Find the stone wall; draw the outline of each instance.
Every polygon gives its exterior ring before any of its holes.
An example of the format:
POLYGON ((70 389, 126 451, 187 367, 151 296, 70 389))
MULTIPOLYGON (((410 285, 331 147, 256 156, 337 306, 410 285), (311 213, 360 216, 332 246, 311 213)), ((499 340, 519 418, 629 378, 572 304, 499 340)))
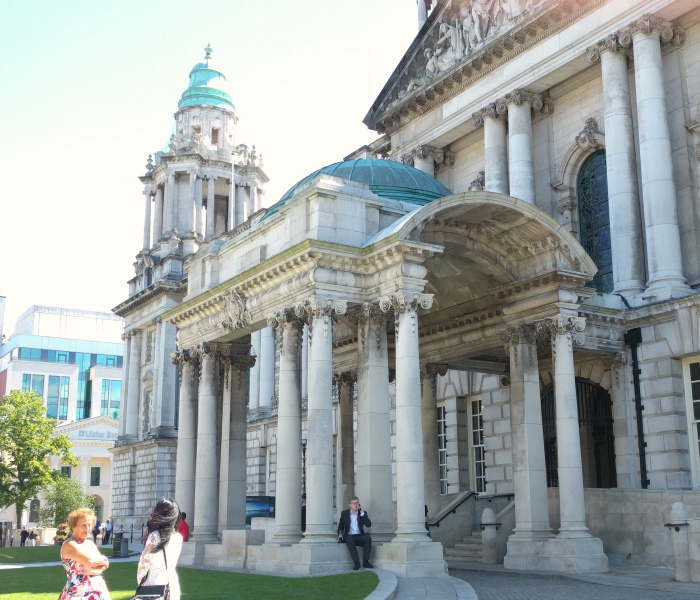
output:
POLYGON ((162 497, 171 498, 175 496, 176 440, 153 440, 139 444, 135 451, 138 468, 136 476, 136 492, 134 504, 134 516, 137 518, 150 515, 157 501, 162 497))
POLYGON ((136 486, 136 473, 134 461, 134 452, 129 448, 120 448, 118 447, 113 450, 114 455, 112 477, 112 508, 111 512, 112 518, 115 524, 120 524, 124 523, 124 519, 133 515, 136 486))

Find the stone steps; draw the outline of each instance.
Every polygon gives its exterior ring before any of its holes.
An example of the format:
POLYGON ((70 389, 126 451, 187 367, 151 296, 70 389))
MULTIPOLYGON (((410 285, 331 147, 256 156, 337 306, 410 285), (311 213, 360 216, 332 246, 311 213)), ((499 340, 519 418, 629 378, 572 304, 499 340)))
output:
POLYGON ((444 550, 444 554, 445 560, 454 561, 482 562, 483 558, 483 552, 481 531, 473 531, 470 536, 465 536, 461 542, 456 542, 454 548, 448 548, 444 550))

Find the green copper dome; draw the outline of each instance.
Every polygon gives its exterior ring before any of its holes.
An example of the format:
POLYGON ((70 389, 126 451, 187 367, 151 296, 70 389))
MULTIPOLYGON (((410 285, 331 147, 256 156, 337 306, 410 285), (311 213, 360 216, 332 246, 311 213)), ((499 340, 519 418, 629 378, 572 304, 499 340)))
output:
POLYGON ((217 62, 211 58, 212 48, 208 45, 205 50, 206 54, 203 62, 197 63, 192 69, 189 76, 190 80, 188 87, 183 93, 178 105, 179 109, 190 106, 210 105, 228 111, 234 111, 235 107, 229 94, 225 91, 227 87, 226 80, 217 62))
POLYGON ((263 218, 264 219, 277 212, 295 193, 298 188, 321 174, 325 174, 355 182, 366 184, 373 193, 383 197, 419 205, 425 205, 439 198, 453 193, 433 177, 415 168, 405 164, 389 160, 371 159, 356 159, 334 163, 312 173, 298 182, 288 190, 276 204, 269 208, 263 218))

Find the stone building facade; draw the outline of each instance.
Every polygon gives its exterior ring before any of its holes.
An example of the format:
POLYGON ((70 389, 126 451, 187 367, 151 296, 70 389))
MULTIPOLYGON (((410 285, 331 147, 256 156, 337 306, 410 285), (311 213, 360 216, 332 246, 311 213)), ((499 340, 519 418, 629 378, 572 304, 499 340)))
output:
POLYGON ((445 572, 445 560, 465 558, 456 543, 498 519, 498 557, 508 568, 602 572, 612 563, 670 566, 673 558, 666 523, 672 502, 682 501, 698 515, 700 391, 700 199, 698 195, 698 107, 700 103, 700 11, 687 0, 494 2, 438 1, 364 120, 381 137, 339 162, 306 176, 269 209, 251 215, 243 226, 206 241, 188 260, 182 300, 161 314, 177 334, 173 358, 181 373, 175 496, 193 518, 193 541, 183 558, 185 562, 315 574, 349 566, 346 554, 334 541, 334 520, 350 494, 357 493, 372 516, 377 564, 406 577, 445 572), (274 532, 263 540, 244 529, 246 492, 277 497, 274 532), (299 495, 306 487, 308 528, 301 539, 299 495), (430 508, 433 542, 423 535, 424 504, 430 508))
MULTIPOLYGON (((141 176, 145 201, 142 249, 136 254, 135 275, 129 282, 129 298, 114 308, 114 312, 124 318, 124 392, 118 439, 114 449, 113 518, 118 525, 141 525, 146 521, 158 498, 174 496, 178 417, 179 371, 169 358, 176 349, 176 327, 161 318, 163 313, 181 303, 187 288, 186 262, 200 249, 209 251, 220 242, 222 233, 248 229, 249 217, 259 211, 267 177, 262 168, 262 161, 255 148, 237 142, 235 105, 227 91, 226 78, 207 45, 205 59, 192 67, 189 83, 178 104, 172 135, 164 148, 148 158, 146 175, 141 176)), ((215 257, 201 276, 207 285, 219 283, 215 257)))

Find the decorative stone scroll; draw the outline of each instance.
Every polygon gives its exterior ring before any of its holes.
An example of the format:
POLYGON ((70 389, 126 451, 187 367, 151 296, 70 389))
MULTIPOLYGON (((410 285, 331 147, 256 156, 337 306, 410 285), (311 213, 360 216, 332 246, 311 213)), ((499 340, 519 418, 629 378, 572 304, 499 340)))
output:
POLYGON ((362 348, 365 349, 366 339, 366 330, 364 326, 369 322, 375 324, 375 344, 378 351, 381 345, 381 327, 385 326, 387 316, 380 311, 379 307, 369 302, 364 302, 361 307, 357 307, 348 312, 348 320, 359 328, 359 340, 362 348))
POLYGON ((584 129, 575 136, 575 141, 581 150, 593 152, 601 146, 596 138, 596 134, 598 134, 598 124, 594 118, 586 118, 584 129))
POLYGON ((585 336, 584 332, 586 324, 586 318, 561 315, 557 315, 538 322, 536 326, 538 336, 543 340, 550 341, 552 346, 552 354, 556 354, 558 338, 564 337, 568 343, 569 347, 582 346, 585 344, 585 336))
POLYGON ((475 127, 481 127, 484 123, 485 119, 489 119, 505 118, 507 114, 509 105, 513 104, 519 106, 526 102, 530 104, 532 111, 547 114, 552 114, 554 110, 554 103, 551 98, 525 90, 521 88, 517 88, 505 96, 496 100, 480 110, 472 114, 472 121, 475 127))
POLYGON ((305 321, 300 320, 294 308, 286 307, 267 317, 267 321, 268 327, 272 328, 276 334, 276 343, 281 353, 283 346, 283 329, 291 330, 295 335, 295 345, 298 345, 301 350, 302 338, 301 332, 305 321))
POLYGON ((348 385, 352 386, 357 380, 357 370, 350 370, 339 373, 333 373, 333 385, 339 388, 343 385, 348 385))
POLYGON ((326 340, 327 340, 332 319, 334 314, 342 316, 346 314, 347 308, 347 303, 343 301, 335 300, 328 298, 321 300, 315 298, 308 299, 296 305, 294 309, 296 317, 308 324, 309 342, 315 332, 315 322, 320 322, 323 326, 323 333, 326 340))
POLYGON ((448 370, 447 365, 440 364, 436 363, 425 363, 421 366, 420 373, 421 383, 423 380, 432 378, 433 382, 435 381, 437 375, 445 376, 448 370))
POLYGON ((602 361, 604 366, 609 369, 614 373, 616 385, 620 386, 620 374, 627 362, 627 353, 623 351, 613 354, 604 355, 602 361))
POLYGON ((515 364, 517 365, 519 360, 518 351, 519 344, 529 344, 531 348, 537 344, 537 334, 535 326, 526 324, 521 325, 508 327, 499 333, 501 339, 504 344, 504 349, 507 356, 511 357, 511 348, 515 364))
POLYGON ((230 354, 226 355, 222 354, 220 361, 221 374, 223 376, 226 389, 228 389, 229 379, 229 374, 231 370, 236 371, 237 380, 236 385, 240 388, 242 383, 241 378, 242 372, 255 366, 256 360, 256 356, 250 355, 246 355, 230 354))
POLYGON ((412 325, 412 334, 414 337, 417 333, 417 312, 419 308, 428 310, 432 307, 433 299, 433 295, 414 292, 410 293, 401 291, 389 296, 380 298, 379 303, 380 310, 385 313, 390 313, 394 315, 396 332, 396 336, 398 340, 398 322, 399 314, 404 313, 410 314, 412 325))

